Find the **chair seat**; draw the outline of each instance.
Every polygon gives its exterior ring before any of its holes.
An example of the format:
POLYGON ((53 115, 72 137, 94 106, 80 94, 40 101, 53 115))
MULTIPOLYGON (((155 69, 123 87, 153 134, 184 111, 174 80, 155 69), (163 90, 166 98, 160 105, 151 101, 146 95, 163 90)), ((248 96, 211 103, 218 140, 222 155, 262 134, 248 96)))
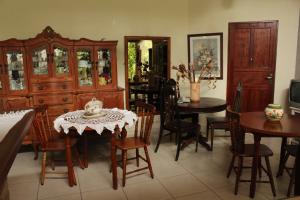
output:
MULTIPOLYGON (((62 138, 56 138, 55 140, 51 141, 50 141, 43 147, 42 145, 41 147, 41 151, 59 151, 64 150, 66 149, 65 140, 62 138)), ((75 145, 77 142, 77 138, 72 138, 71 137, 70 142, 71 147, 75 145)))
POLYGON ((178 123, 175 122, 177 121, 173 121, 165 125, 165 129, 172 131, 174 131, 174 132, 178 130, 179 129, 186 131, 191 130, 198 130, 200 129, 200 125, 199 124, 195 124, 191 122, 184 121, 180 121, 180 128, 178 123))
MULTIPOLYGON (((256 156, 254 154, 255 147, 254 144, 245 144, 244 147, 244 151, 243 153, 239 153, 239 156, 246 157, 252 157, 256 156)), ((268 156, 272 156, 273 154, 272 150, 267 146, 263 144, 260 144, 259 152, 259 156, 262 157, 268 156)))
POLYGON ((228 119, 226 118, 228 117, 222 116, 218 117, 207 117, 207 122, 210 123, 227 123, 228 119))
POLYGON ((133 149, 140 148, 148 145, 140 138, 130 137, 128 138, 127 138, 123 140, 120 140, 122 139, 116 141, 116 147, 122 149, 133 149))
POLYGON ((296 157, 297 152, 298 148, 298 145, 286 145, 285 148, 286 150, 291 156, 296 157))

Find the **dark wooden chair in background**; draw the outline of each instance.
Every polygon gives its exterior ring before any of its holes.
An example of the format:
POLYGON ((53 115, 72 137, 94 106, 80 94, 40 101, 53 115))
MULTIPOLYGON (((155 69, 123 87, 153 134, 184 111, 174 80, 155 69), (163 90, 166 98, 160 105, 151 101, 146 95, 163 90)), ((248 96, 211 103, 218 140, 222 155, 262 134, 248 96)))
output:
MULTIPOLYGON (((138 121, 137 121, 135 126, 134 137, 122 137, 118 140, 115 141, 116 149, 120 149, 122 152, 122 160, 123 178, 122 185, 125 186, 126 179, 126 175, 143 170, 149 169, 151 177, 154 178, 154 176, 148 151, 147 147, 150 143, 150 137, 154 118, 155 108, 153 105, 138 101, 136 103, 136 112, 138 117, 138 121), (127 160, 135 159, 136 161, 137 167, 139 167, 139 157, 147 163, 147 167, 139 168, 135 170, 128 172, 126 171, 127 160), (127 158, 127 151, 136 149, 136 156, 133 158, 127 158), (139 148, 143 148, 145 153, 146 158, 142 157, 139 153, 139 148)), ((117 152, 112 152, 115 153, 117 152)))
MULTIPOLYGON (((212 117, 207 117, 207 122, 206 137, 208 140, 209 134, 210 131, 210 138, 211 142, 210 149, 212 152, 213 148, 213 142, 215 134, 215 129, 221 129, 225 131, 225 132, 229 130, 229 126, 228 117, 226 116, 216 116, 212 117)), ((239 82, 237 88, 234 100, 234 111, 239 112, 240 110, 241 99, 240 99, 242 88, 241 82, 239 82)), ((223 135, 226 136, 228 135, 223 135)), ((228 136, 230 136, 229 134, 228 136)))
MULTIPOLYGON (((238 194, 238 188, 239 182, 251 182, 251 180, 244 180, 240 179, 242 172, 242 168, 252 168, 252 166, 245 167, 243 164, 244 158, 252 158, 255 156, 254 151, 255 147, 254 144, 244 144, 244 135, 239 124, 240 118, 240 113, 236 112, 228 105, 227 111, 229 123, 229 127, 231 138, 231 145, 230 149, 233 155, 228 171, 227 177, 229 177, 233 169, 236 173, 236 178, 234 194, 238 194), (234 164, 237 157, 238 159, 238 164, 236 168, 234 164)), ((268 176, 270 181, 258 180, 256 182, 266 183, 270 183, 273 195, 276 196, 276 193, 270 164, 269 157, 273 155, 272 150, 267 146, 263 144, 260 144, 259 151, 259 167, 258 165, 260 179, 261 177, 261 168, 268 176), (262 166, 261 161, 262 158, 265 158, 266 165, 266 169, 262 166)))
MULTIPOLYGON (((47 157, 47 153, 51 153, 51 157, 50 161, 51 161, 52 172, 47 172, 48 173, 61 174, 61 172, 55 172, 54 158, 53 153, 56 152, 66 151, 66 146, 65 141, 63 137, 59 137, 56 135, 51 131, 49 119, 46 105, 44 105, 35 108, 36 114, 34 121, 33 120, 34 130, 40 143, 39 147, 41 152, 42 152, 42 161, 40 181, 41 185, 45 184, 44 183, 45 178, 48 178, 44 175, 46 174, 47 157)), ((72 138, 70 142, 70 143, 74 150, 75 156, 80 166, 83 170, 84 166, 82 162, 79 157, 79 154, 76 148, 77 140, 76 138, 72 138)), ((72 174, 73 178, 74 177, 76 175, 72 174)), ((75 178, 73 179, 76 180, 75 178)))
POLYGON ((294 157, 295 158, 297 153, 298 147, 300 145, 296 144, 286 144, 284 147, 285 154, 283 160, 281 164, 280 162, 279 172, 278 170, 277 177, 278 177, 282 175, 285 169, 290 178, 289 184, 288 186, 287 197, 289 197, 291 196, 292 188, 293 185, 295 180, 295 161, 292 167, 287 166, 287 164, 286 164, 290 156, 294 157))
POLYGON ((157 152, 163 135, 164 135, 164 130, 168 131, 168 134, 172 135, 174 132, 176 135, 177 149, 175 159, 176 162, 178 160, 180 151, 185 140, 189 140, 194 137, 196 144, 196 152, 198 147, 198 137, 200 133, 200 125, 189 121, 182 120, 181 112, 178 110, 177 105, 178 100, 177 95, 176 84, 175 80, 171 79, 166 82, 166 83, 162 85, 161 99, 160 120, 160 130, 155 152, 157 152))

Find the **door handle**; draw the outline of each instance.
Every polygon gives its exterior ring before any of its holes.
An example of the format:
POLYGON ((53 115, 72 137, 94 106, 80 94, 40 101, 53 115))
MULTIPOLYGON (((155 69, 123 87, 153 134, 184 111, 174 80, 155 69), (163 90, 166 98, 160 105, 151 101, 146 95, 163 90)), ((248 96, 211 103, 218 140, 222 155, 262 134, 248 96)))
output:
POLYGON ((265 79, 270 80, 274 79, 273 78, 273 74, 272 73, 270 74, 266 77, 265 78, 265 79))

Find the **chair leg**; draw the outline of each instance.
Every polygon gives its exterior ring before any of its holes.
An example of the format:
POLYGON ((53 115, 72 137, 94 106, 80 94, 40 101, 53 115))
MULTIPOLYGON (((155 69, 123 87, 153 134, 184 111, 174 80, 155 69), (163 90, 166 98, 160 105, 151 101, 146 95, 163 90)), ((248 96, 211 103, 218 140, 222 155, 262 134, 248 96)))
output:
POLYGON ((178 161, 180 151, 181 147, 181 145, 182 141, 180 133, 175 132, 177 133, 175 134, 178 134, 178 141, 176 154, 175 159, 175 161, 178 161))
POLYGON ((83 169, 85 168, 85 166, 83 162, 80 157, 79 153, 76 147, 74 147, 74 151, 73 149, 75 156, 75 157, 77 161, 80 168, 83 169))
POLYGON ((34 160, 37 160, 39 151, 39 144, 38 144, 34 142, 33 141, 32 147, 33 145, 34 153, 34 160))
POLYGON ((243 161, 242 157, 239 157, 238 162, 238 167, 236 176, 235 189, 234 193, 236 196, 238 192, 238 188, 240 180, 240 179, 242 168, 242 161, 243 163, 242 159, 243 161))
POLYGON ((207 119, 206 132, 206 138, 208 138, 209 133, 210 125, 207 119))
POLYGON ((261 160, 261 156, 258 160, 258 173, 260 179, 262 176, 262 171, 261 160))
POLYGON ((161 126, 158 139, 155 150, 155 154, 157 152, 161 141, 163 132, 163 128, 161 126))
POLYGON ((47 154, 46 152, 42 152, 42 160, 41 173, 40 177, 41 185, 44 185, 45 175, 46 166, 47 154))
POLYGON ((127 150, 122 150, 122 161, 123 175, 122 183, 123 187, 125 186, 126 178, 126 172, 127 158, 127 150))
POLYGON ((232 159, 229 166, 227 174, 227 178, 229 178, 231 174, 231 172, 234 167, 235 157, 236 157, 233 153, 232 159))
POLYGON ((283 158, 279 165, 279 169, 278 170, 276 178, 277 177, 282 176, 284 169, 284 167, 289 157, 289 153, 286 153, 283 158))
POLYGON ((139 166, 139 149, 137 147, 136 152, 136 162, 138 168, 139 166))
POLYGON ((211 142, 210 151, 214 150, 213 149, 213 145, 214 133, 214 127, 212 123, 211 128, 211 142))
POLYGON ((272 192, 274 197, 276 196, 276 192, 274 182, 272 173, 270 163, 268 155, 267 157, 266 155, 265 160, 266 164, 268 173, 267 173, 269 177, 269 179, 271 186, 272 192))
POLYGON ((201 134, 197 132, 196 135, 196 147, 195 152, 199 151, 198 150, 199 138, 199 134, 201 134))
POLYGON ((295 176, 295 166, 296 168, 295 164, 294 164, 290 178, 288 189, 287 193, 287 197, 290 197, 290 195, 292 191, 292 187, 294 182, 295 176))
POLYGON ((51 155, 51 157, 50 161, 52 170, 55 170, 54 155, 54 154, 52 151, 50 155, 51 155))
POLYGON ((151 163, 149 155, 147 148, 147 146, 144 147, 144 153, 145 151, 146 158, 148 165, 149 170, 150 172, 151 178, 154 178, 154 176, 151 163))

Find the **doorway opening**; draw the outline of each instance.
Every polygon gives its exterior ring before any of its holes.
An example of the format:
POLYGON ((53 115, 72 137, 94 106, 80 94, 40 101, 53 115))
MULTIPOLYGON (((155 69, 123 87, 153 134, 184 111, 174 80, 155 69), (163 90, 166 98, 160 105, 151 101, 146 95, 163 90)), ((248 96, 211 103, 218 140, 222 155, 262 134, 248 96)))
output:
POLYGON ((126 98, 126 108, 129 110, 135 110, 134 104, 136 100, 141 100, 154 105, 157 107, 157 111, 159 111, 159 87, 162 79, 168 79, 170 76, 170 37, 162 37, 140 36, 125 36, 124 40, 125 44, 125 76, 126 98))

